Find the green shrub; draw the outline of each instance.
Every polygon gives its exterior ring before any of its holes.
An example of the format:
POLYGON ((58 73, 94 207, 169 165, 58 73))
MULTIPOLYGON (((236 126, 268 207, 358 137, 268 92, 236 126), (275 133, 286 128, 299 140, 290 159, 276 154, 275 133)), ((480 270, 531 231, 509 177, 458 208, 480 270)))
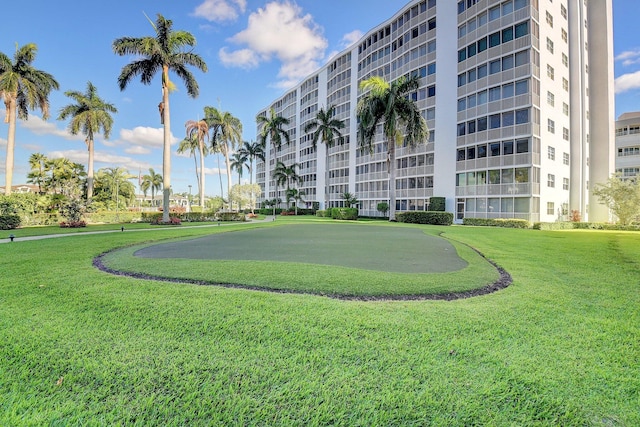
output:
POLYGON ((521 228, 523 229, 532 227, 529 221, 521 219, 504 219, 500 218, 496 219, 478 218, 463 218, 463 225, 480 226, 488 226, 508 228, 521 228))
POLYGON ((4 214, 0 216, 0 230, 7 230, 14 229, 20 226, 21 222, 20 216, 15 214, 4 214))
POLYGON ((138 222, 151 222, 151 219, 145 220, 143 215, 151 215, 147 213, 133 212, 126 211, 124 212, 104 211, 97 211, 99 212, 85 213, 84 216, 88 223, 98 224, 99 223, 112 224, 138 222))
POLYGON ((246 221, 246 217, 243 213, 229 212, 220 212, 216 214, 216 219, 219 221, 246 221))
POLYGON ((321 218, 326 216, 326 211, 324 210, 317 210, 315 215, 317 216, 315 217, 321 217, 321 218))
POLYGON ((640 225, 625 225, 619 224, 597 223, 581 222, 573 223, 575 229, 584 229, 599 230, 622 231, 640 231, 640 225))
POLYGON ((429 211, 433 211, 444 212, 445 210, 446 202, 446 198, 444 197, 431 197, 429 201, 429 208, 428 206, 429 211))
POLYGON ((336 207, 331 209, 331 218, 341 220, 358 220, 358 208, 344 208, 336 207))
POLYGON ((448 212, 420 211, 409 211, 396 214, 396 221, 404 223, 426 224, 439 225, 451 225, 453 222, 453 214, 448 212))
POLYGON ((545 231, 554 230, 568 230, 576 228, 573 222, 555 222, 551 223, 543 222, 537 222, 533 224, 533 229, 538 230, 547 230, 545 231))

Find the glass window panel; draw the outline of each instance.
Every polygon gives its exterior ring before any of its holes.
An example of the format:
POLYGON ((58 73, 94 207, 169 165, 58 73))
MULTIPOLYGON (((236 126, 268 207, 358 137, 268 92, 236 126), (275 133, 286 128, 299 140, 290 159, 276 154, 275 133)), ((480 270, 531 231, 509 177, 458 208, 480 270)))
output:
POLYGON ((501 117, 500 114, 494 114, 489 117, 490 129, 493 129, 500 128, 501 121, 501 117))
POLYGON ((501 171, 499 170, 489 170, 489 184, 500 184, 500 175, 501 171))
POLYGON ((529 109, 524 109, 522 110, 517 110, 516 113, 516 124, 524 124, 529 123, 529 109))
POLYGON ((513 83, 510 83, 503 86, 502 87, 502 97, 503 99, 513 97, 514 95, 514 89, 515 87, 513 83))
POLYGON ((528 80, 522 80, 515 83, 515 94, 518 95, 528 94, 529 91, 528 86, 528 80))
POLYGON ((498 6, 491 8, 489 11, 489 21, 492 21, 496 19, 500 18, 500 6, 498 6))
POLYGON ((503 154, 506 155, 510 155, 514 153, 513 148, 513 141, 503 141, 502 146, 503 144, 503 154))
POLYGON ((530 60, 529 50, 525 50, 523 51, 517 52, 515 55, 515 65, 516 67, 527 64, 531 61, 530 60))
POLYGON ((500 32, 495 32, 497 33, 490 34, 489 37, 489 48, 497 46, 501 43, 501 37, 500 32))
POLYGON ((486 158, 487 156, 487 146, 485 145, 479 145, 477 148, 477 154, 478 158, 486 158))
POLYGON ((487 103, 487 91, 485 90, 477 93, 477 103, 478 105, 482 105, 487 103))
POLYGON ((473 95, 468 96, 467 100, 467 104, 468 108, 472 108, 476 106, 476 96, 475 94, 473 95))
POLYGON ((530 22, 526 21, 519 24, 515 25, 515 38, 519 38, 525 36, 529 34, 529 23, 530 22))
POLYGON ((500 154, 500 143, 492 143, 490 144, 490 148, 491 156, 494 157, 499 156, 500 154))
POLYGON ((516 141, 516 151, 519 155, 521 153, 525 153, 529 152, 529 140, 527 139, 521 139, 516 141))
POLYGON ((509 111, 502 114, 502 126, 504 127, 509 126, 513 126, 514 124, 514 113, 513 111, 509 111))
POLYGON ((502 43, 505 43, 510 41, 514 39, 513 27, 508 27, 510 28, 503 29, 502 32, 502 43))
POLYGON ((501 60, 493 60, 495 61, 491 61, 489 65, 489 72, 490 74, 494 74, 500 72, 501 70, 501 60))
POLYGON ((479 39, 477 43, 477 49, 478 53, 482 52, 486 50, 487 50, 487 39, 488 38, 484 37, 480 39, 479 39))
POLYGON ((502 58, 502 70, 504 71, 510 69, 512 69, 514 66, 514 57, 513 55, 509 55, 502 58))
POLYGON ((485 116, 486 117, 481 117, 477 119, 477 130, 479 131, 483 131, 487 130, 487 117, 485 116))
POLYGON ((488 68, 486 64, 483 65, 479 66, 478 65, 477 71, 478 75, 478 79, 482 78, 487 76, 488 68))

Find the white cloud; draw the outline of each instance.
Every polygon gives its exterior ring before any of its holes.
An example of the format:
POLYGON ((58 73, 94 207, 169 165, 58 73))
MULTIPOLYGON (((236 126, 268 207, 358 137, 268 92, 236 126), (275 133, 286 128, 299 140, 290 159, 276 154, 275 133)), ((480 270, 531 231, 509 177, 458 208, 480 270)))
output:
POLYGON ((636 89, 640 89, 640 71, 635 71, 637 72, 622 75, 615 79, 615 93, 618 94, 636 89))
POLYGON ((276 85, 280 87, 288 87, 298 82, 307 75, 317 69, 327 47, 327 42, 322 33, 322 28, 315 23, 311 15, 303 13, 302 9, 295 4, 287 2, 270 2, 264 8, 260 8, 249 16, 247 28, 233 36, 229 41, 247 47, 230 53, 225 47, 219 51, 219 55, 224 64, 228 66, 235 66, 247 68, 256 66, 261 62, 269 61, 275 58, 282 63, 278 76, 281 80, 276 85))
POLYGON ((625 51, 615 57, 615 61, 622 61, 623 66, 628 66, 636 64, 640 64, 640 49, 635 49, 633 50, 625 51))
POLYGON ((342 47, 346 49, 354 44, 362 38, 363 34, 360 30, 355 30, 351 32, 344 35, 341 41, 341 43, 342 47))
POLYGON ((7 145, 7 140, 2 138, 0 138, 0 147, 6 147, 7 145))
POLYGON ((226 47, 224 47, 219 50, 219 56, 223 64, 228 67, 232 67, 234 66, 247 69, 254 68, 259 65, 260 59, 257 54, 257 53, 249 49, 242 49, 229 53, 226 47))
MULTIPOLYGON (((136 160, 130 157, 118 155, 102 152, 98 150, 94 154, 95 170, 106 167, 123 167, 131 173, 137 172, 139 170, 147 170, 151 167, 155 167, 148 162, 136 160)), ((53 151, 46 154, 48 158, 59 158, 64 157, 74 162, 86 165, 88 158, 86 150, 63 150, 59 151, 53 151)))
POLYGON ((24 128, 37 135, 52 135, 64 138, 68 140, 84 141, 85 137, 83 134, 73 135, 66 129, 59 129, 54 122, 49 122, 45 121, 40 117, 31 113, 27 121, 19 120, 18 122, 21 128, 24 128))
POLYGON ((203 18, 215 22, 235 21, 239 17, 239 13, 244 13, 246 10, 246 0, 206 0, 197 7, 191 15, 197 17, 203 18))
POLYGON ((142 155, 151 153, 151 149, 141 146, 131 146, 133 147, 129 147, 124 150, 126 154, 142 155))
MULTIPOLYGON (((163 128, 140 127, 136 127, 133 129, 124 129, 120 130, 119 139, 113 143, 105 142, 105 145, 110 146, 128 145, 125 151, 130 154, 146 154, 150 152, 149 149, 161 149, 163 146, 164 136, 164 132, 163 128)), ((171 145, 176 145, 180 140, 171 134, 171 145)))
POLYGON ((226 167, 225 169, 213 168, 208 168, 204 167, 205 175, 226 175, 226 167))

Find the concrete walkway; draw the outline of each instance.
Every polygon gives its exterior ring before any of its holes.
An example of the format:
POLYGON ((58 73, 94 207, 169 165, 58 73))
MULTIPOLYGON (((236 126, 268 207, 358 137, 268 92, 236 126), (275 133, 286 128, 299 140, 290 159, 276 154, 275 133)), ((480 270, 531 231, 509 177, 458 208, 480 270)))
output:
MULTIPOLYGON (((68 237, 112 233, 118 233, 125 232, 129 233, 134 232, 139 232, 163 230, 175 230, 176 226, 141 229, 128 229, 124 226, 121 225, 119 229, 98 231, 93 231, 70 233, 41 235, 20 237, 15 237, 13 243, 24 241, 40 240, 44 239, 68 237)), ((273 216, 268 216, 261 220, 252 220, 244 222, 221 222, 213 224, 190 226, 181 225, 179 228, 198 228, 213 227, 253 223, 270 222, 274 220, 273 216)), ((0 244, 5 243, 12 243, 9 237, 0 238, 0 244)), ((12 230, 6 230, 10 235, 12 230)))

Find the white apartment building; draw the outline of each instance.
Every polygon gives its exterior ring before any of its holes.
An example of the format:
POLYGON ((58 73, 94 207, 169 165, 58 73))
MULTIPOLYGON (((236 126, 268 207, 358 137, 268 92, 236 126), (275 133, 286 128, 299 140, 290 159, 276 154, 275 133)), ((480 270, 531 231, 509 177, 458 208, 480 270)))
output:
POLYGON ((362 39, 257 114, 268 115, 271 109, 291 121, 287 129, 292 143, 277 150, 269 143, 265 161, 257 165, 257 181, 263 188, 263 199, 284 198, 284 188, 276 186, 271 174, 278 160, 288 165, 298 163, 306 202, 318 202, 322 208, 342 205, 341 194, 348 191, 358 196, 361 216, 380 216, 376 204, 388 200, 388 177, 386 161, 386 143, 381 132, 376 137, 373 153, 359 151, 356 137, 358 90, 359 81, 378 75, 390 82, 404 75, 418 75, 422 86, 411 96, 421 110, 431 132, 429 140, 415 148, 397 148, 396 211, 426 210, 431 197, 446 197, 446 208, 458 221, 466 217, 491 218, 520 218, 532 221, 553 221, 567 218, 570 210, 578 210, 583 220, 608 221, 609 210, 595 202, 590 204, 589 183, 604 182, 614 170, 614 132, 612 0, 413 0, 386 21, 366 33, 362 39), (311 136, 303 133, 304 126, 317 115, 318 110, 335 104, 338 118, 345 121, 344 142, 328 149, 321 143, 313 150, 311 136))
POLYGON ((640 177, 640 112, 623 113, 616 122, 615 141, 617 155, 615 160, 616 172, 620 173, 624 178, 629 178, 640 177))

